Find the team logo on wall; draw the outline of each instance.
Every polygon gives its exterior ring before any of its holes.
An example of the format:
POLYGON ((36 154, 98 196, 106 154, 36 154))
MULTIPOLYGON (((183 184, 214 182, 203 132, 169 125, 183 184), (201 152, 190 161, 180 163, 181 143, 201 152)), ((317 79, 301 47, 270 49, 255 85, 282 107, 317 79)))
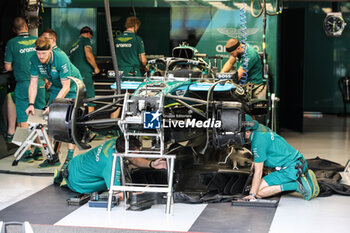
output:
MULTIPOLYGON (((241 29, 235 28, 217 28, 217 30, 218 32, 227 36, 230 38, 240 38, 242 34, 242 33, 241 29)), ((259 28, 247 28, 246 32, 247 34, 247 36, 252 35, 258 32, 259 30, 259 28)))

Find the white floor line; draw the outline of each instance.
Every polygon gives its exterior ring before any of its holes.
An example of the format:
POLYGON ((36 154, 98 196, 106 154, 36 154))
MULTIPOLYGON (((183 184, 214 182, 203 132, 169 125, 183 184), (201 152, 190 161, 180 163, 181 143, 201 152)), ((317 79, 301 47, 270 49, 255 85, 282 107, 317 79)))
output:
POLYGON ((168 215, 165 214, 165 205, 153 205, 150 209, 142 211, 126 211, 122 205, 116 207, 115 206, 109 214, 105 208, 91 208, 86 204, 70 214, 55 224, 56 225, 92 227, 120 228, 123 229, 132 229, 160 231, 188 231, 198 217, 207 205, 205 204, 192 205, 186 204, 174 204, 172 214, 168 215))

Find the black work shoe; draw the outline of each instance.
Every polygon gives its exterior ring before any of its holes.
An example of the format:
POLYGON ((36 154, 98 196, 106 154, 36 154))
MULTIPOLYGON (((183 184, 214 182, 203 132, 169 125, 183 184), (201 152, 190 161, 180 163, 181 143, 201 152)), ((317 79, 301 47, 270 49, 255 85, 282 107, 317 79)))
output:
POLYGON ((313 192, 313 191, 310 186, 305 175, 302 175, 302 176, 298 182, 298 187, 296 191, 301 194, 302 194, 304 200, 310 200, 312 198, 313 192))
POLYGON ((7 133, 6 136, 6 142, 8 143, 12 143, 12 142, 14 135, 15 134, 11 134, 7 133))
POLYGON ((43 163, 39 164, 38 168, 46 168, 60 166, 61 164, 59 160, 58 159, 56 160, 50 160, 46 159, 43 163))
POLYGON ((63 178, 59 169, 56 169, 54 172, 54 183, 56 184, 60 184, 62 182, 63 178))
POLYGON ((34 159, 33 159, 31 151, 26 151, 20 159, 19 161, 27 163, 31 163, 34 162, 34 159))
POLYGON ((40 150, 35 150, 33 154, 33 156, 34 160, 39 161, 43 161, 44 159, 43 154, 42 156, 42 151, 40 150))
POLYGON ((306 177, 311 188, 313 192, 312 197, 310 198, 314 198, 318 196, 320 192, 320 190, 316 176, 314 172, 310 169, 308 169, 308 171, 306 175, 306 177))

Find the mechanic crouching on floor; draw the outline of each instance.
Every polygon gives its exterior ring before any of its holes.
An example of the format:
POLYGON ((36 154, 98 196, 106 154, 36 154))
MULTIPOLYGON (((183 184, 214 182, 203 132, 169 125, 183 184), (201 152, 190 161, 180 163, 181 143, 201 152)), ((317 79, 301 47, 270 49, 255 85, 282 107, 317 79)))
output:
MULTIPOLYGON (((123 136, 119 136, 117 140, 113 139, 108 141, 101 145, 85 153, 76 156, 67 164, 63 165, 61 169, 55 171, 54 179, 54 183, 59 184, 62 186, 66 185, 73 191, 80 193, 88 193, 106 191, 109 187, 110 183, 113 159, 113 153, 116 152, 123 153, 125 150, 125 140, 123 136)), ((142 158, 127 158, 132 164, 138 167, 160 169, 166 169, 166 161, 161 159, 153 160, 149 160, 142 158)), ((130 150, 139 150, 141 142, 134 137, 132 135, 129 139, 129 144, 130 150)), ((118 158, 116 168, 115 185, 120 185, 120 166, 118 158)))
POLYGON ((251 151, 254 158, 254 162, 251 167, 254 171, 250 193, 245 199, 265 198, 284 191, 296 191, 301 194, 305 200, 309 200, 319 195, 319 187, 315 175, 312 170, 307 168, 307 164, 302 154, 291 146, 280 136, 267 127, 258 123, 249 116, 246 120, 254 122, 254 126, 248 127, 245 136, 246 140, 251 143, 251 151), (275 171, 262 178, 264 166, 275 169, 275 171))

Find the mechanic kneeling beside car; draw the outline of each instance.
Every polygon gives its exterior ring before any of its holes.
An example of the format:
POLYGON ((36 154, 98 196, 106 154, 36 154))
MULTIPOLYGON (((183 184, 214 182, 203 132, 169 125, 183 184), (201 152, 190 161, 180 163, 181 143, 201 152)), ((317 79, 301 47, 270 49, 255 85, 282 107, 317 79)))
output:
POLYGON ((246 199, 265 198, 284 191, 296 191, 301 194, 306 201, 318 196, 320 190, 314 172, 307 168, 307 164, 302 154, 291 146, 280 136, 267 127, 259 123, 248 116, 246 120, 254 122, 254 126, 246 128, 246 132, 245 137, 251 145, 251 150, 254 158, 254 162, 252 166, 254 172, 250 194, 244 198, 246 199), (264 177, 262 177, 264 166, 275 169, 275 171, 264 177))

